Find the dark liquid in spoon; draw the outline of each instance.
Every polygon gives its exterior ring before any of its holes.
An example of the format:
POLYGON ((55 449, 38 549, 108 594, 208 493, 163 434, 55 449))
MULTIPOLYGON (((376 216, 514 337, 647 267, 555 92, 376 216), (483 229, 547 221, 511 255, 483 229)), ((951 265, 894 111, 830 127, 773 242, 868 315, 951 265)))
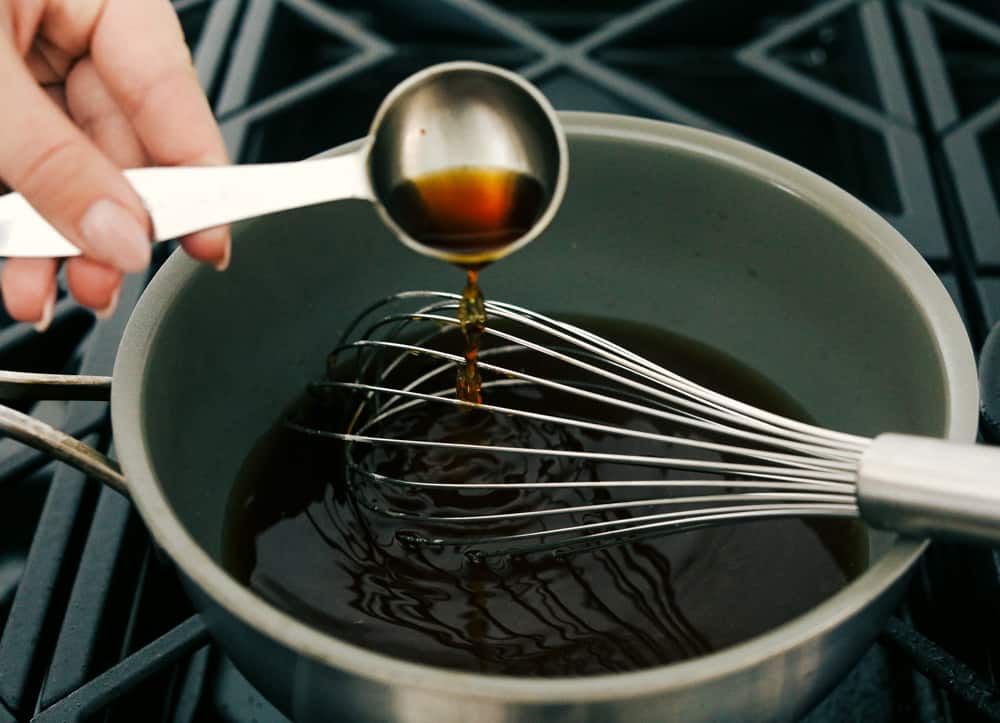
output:
MULTIPOLYGON (((608 492, 577 488, 548 492, 459 490, 441 494, 404 494, 387 485, 346 491, 341 444, 291 431, 278 422, 249 455, 231 494, 224 536, 225 564, 234 575, 267 600, 309 624, 356 645, 404 659, 453 669, 525 676, 581 676, 639 669, 694 657, 751 638, 811 609, 860 573, 867 564, 867 536, 861 523, 849 520, 781 520, 741 523, 640 540, 597 550, 470 560, 461 546, 438 548, 402 544, 396 536, 401 524, 372 514, 361 502, 385 502, 397 509, 478 512, 535 509, 548 502, 577 504, 607 499, 608 492)), ((443 451, 427 454, 410 447, 379 447, 367 461, 381 474, 444 482, 650 478, 691 479, 691 474, 552 458, 443 451)), ((658 443, 652 445, 475 410, 445 412, 437 404, 397 417, 379 432, 398 437, 691 457, 693 450, 658 443)), ((592 319, 570 319, 702 384, 773 412, 804 420, 803 410, 777 387, 745 367, 701 345, 639 325, 592 319)), ((489 388, 491 403, 599 419, 642 430, 693 435, 624 410, 613 413, 536 388, 489 388)), ((322 428, 343 429, 334 406, 304 398, 293 405, 294 416, 322 428)), ((507 527, 456 528, 453 535, 516 531, 507 527)), ((533 374, 566 376, 543 363, 528 366, 533 374)), ((459 349, 465 342, 456 332, 449 343, 459 349)))
POLYGON ((385 205, 389 215, 416 240, 428 247, 456 257, 452 260, 461 265, 467 265, 468 257, 477 257, 473 264, 479 266, 491 260, 489 254, 497 252, 526 233, 534 224, 542 210, 543 188, 537 180, 523 173, 503 169, 458 167, 427 174, 400 184, 390 192, 385 205))
POLYGON ((532 227, 542 211, 543 189, 537 180, 525 174, 505 169, 457 167, 427 174, 403 183, 392 190, 385 206, 392 218, 416 240, 425 246, 449 255, 455 263, 467 269, 468 279, 459 311, 459 319, 466 342, 464 354, 467 362, 457 370, 456 390, 460 400, 481 403, 481 381, 477 366, 479 340, 485 328, 486 318, 483 295, 478 285, 478 271, 491 257, 522 236, 532 227))

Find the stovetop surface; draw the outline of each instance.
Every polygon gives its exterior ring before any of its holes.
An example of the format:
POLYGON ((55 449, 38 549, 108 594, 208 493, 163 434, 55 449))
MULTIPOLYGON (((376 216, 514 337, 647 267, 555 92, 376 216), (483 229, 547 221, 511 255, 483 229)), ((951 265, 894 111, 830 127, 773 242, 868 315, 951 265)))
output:
MULTIPOLYGON (((977 349, 1000 314, 1000 8, 996 0, 777 0, 751 3, 738 0, 576 0, 178 0, 175 5, 231 154, 241 162, 296 160, 364 134, 379 101, 394 84, 421 67, 450 59, 475 59, 517 70, 537 84, 558 108, 622 113, 681 122, 743 138, 810 168, 852 192, 894 224, 923 254, 956 300, 977 349)), ((81 474, 7 439, 0 441, 0 721, 140 720, 278 723, 285 720, 244 680, 211 641, 128 502, 81 474)), ((809 722, 982 721, 1000 714, 995 688, 1000 640, 1000 560, 992 550, 936 543, 921 564, 905 603, 875 645, 829 697, 804 719, 809 722)), ((99 323, 67 297, 60 298, 51 330, 42 336, 0 314, 0 368, 109 374, 122 328, 147 279, 128 279, 115 317, 99 323)), ((106 403, 44 403, 35 405, 32 413, 105 449, 111 446, 106 403)))

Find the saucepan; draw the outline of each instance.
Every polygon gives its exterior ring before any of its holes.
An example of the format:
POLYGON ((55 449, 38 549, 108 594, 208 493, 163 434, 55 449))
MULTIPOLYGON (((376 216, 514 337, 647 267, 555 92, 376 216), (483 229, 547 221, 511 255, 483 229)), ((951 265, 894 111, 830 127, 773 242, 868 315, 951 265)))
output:
MULTIPOLYGON (((175 253, 151 281, 127 325, 112 380, 84 379, 77 386, 98 395, 110 388, 114 437, 121 473, 98 454, 71 448, 40 423, 8 419, 8 432, 53 451, 129 494, 221 646, 250 681, 294 720, 494 721, 779 720, 801 715, 838 681, 871 643, 904 590, 907 575, 926 543, 871 530, 869 568, 845 588, 805 614, 750 640, 686 662, 636 672, 581 678, 533 679, 457 672, 377 654, 318 631, 267 603, 229 575, 222 565, 222 523, 231 485, 247 453, 287 404, 323 372, 325 357, 355 313, 372 301, 405 288, 459 289, 462 279, 455 267, 407 252, 364 201, 345 201, 266 216, 235 226, 232 267, 223 275, 207 269, 175 253)), ((889 430, 972 441, 976 433, 978 397, 973 354, 958 313, 936 276, 903 237, 864 204, 809 171, 747 144, 691 128, 613 115, 562 113, 572 168, 563 205, 544 235, 481 275, 487 296, 555 313, 629 319, 678 333, 726 352, 779 383, 823 426, 868 435, 889 430)), ((357 151, 360 141, 332 153, 357 151)))

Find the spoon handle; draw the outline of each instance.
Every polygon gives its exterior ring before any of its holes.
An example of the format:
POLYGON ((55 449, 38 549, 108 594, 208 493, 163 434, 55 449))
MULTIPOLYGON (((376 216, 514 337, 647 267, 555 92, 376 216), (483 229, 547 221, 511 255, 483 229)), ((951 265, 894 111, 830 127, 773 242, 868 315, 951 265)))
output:
MULTIPOLYGON (((353 153, 327 158, 287 163, 201 167, 158 167, 127 170, 125 175, 142 199, 152 221, 154 241, 163 241, 215 226, 286 210, 347 198, 371 199, 371 191, 365 167, 365 148, 353 153)), ((0 257, 66 257, 80 255, 81 251, 41 217, 20 194, 11 193, 0 197, 0 257)))
POLYGON ((991 446, 958 443, 944 440, 897 434, 883 434, 878 436, 862 454, 858 468, 857 490, 860 512, 864 520, 876 527, 893 530, 916 538, 944 536, 1000 544, 1000 449, 991 446))

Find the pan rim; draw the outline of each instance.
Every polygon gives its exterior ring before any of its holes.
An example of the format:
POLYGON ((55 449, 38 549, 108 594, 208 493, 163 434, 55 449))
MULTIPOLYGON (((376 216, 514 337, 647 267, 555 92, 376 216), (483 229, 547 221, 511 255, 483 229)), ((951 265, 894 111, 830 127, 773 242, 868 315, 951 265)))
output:
MULTIPOLYGON (((460 672, 402 660, 352 645, 308 626, 261 599, 230 576, 195 542, 170 506, 155 476, 146 445, 142 395, 147 356, 165 312, 201 265, 176 252, 152 280, 128 322, 115 365, 112 395, 112 420, 117 452, 133 499, 151 534, 184 574, 233 617, 284 646, 321 663, 387 685, 417 688, 432 694, 526 704, 601 702, 668 692, 730 676, 822 636, 870 606, 906 574, 926 547, 928 542, 898 539, 879 561, 848 586, 803 615, 752 639, 691 660, 632 672, 583 677, 538 679, 460 672)), ((978 383, 972 346, 956 309, 945 288, 918 252, 885 220, 847 192, 806 169, 749 144, 706 131, 660 121, 588 112, 558 113, 568 138, 590 137, 615 142, 637 142, 701 155, 784 189, 830 215, 879 256, 907 290, 933 336, 945 378, 947 438, 962 441, 975 440, 978 415, 978 383)), ((329 152, 338 154, 359 147, 363 138, 329 152)))

